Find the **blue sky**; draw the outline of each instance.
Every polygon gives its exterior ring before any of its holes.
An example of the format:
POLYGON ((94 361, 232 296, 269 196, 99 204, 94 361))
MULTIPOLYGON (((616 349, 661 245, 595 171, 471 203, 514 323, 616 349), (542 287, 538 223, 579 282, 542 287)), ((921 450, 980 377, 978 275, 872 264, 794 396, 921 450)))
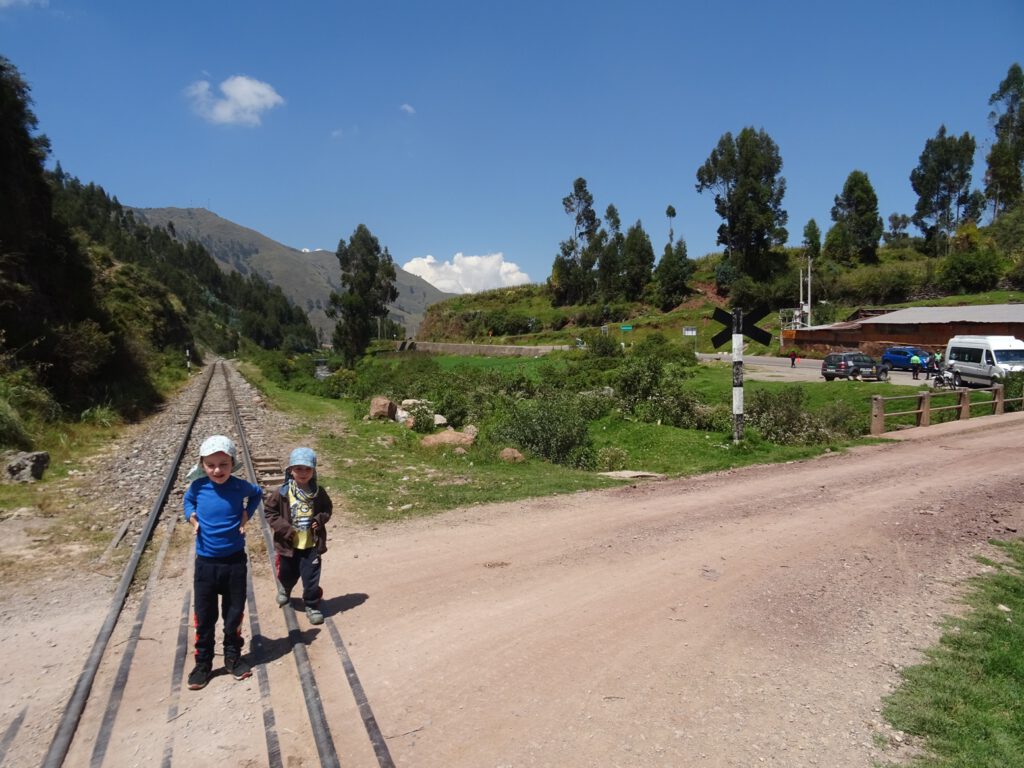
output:
POLYGON ((866 171, 878 195, 881 215, 912 213, 915 200, 908 178, 927 139, 944 123, 950 132, 974 134, 979 147, 974 179, 980 186, 991 132, 988 99, 1014 61, 1024 63, 1024 4, 1019 0, 863 2, 678 2, 485 2, 213 2, 135 3, 100 0, 0 0, 0 52, 14 63, 30 86, 40 129, 52 142, 54 161, 85 182, 96 182, 128 206, 205 208, 294 248, 333 248, 364 222, 398 263, 448 290, 471 290, 546 279, 560 242, 573 232, 561 203, 578 176, 586 178, 599 215, 614 203, 625 227, 641 219, 659 255, 667 239, 666 206, 676 207, 674 229, 694 258, 718 248, 712 194, 695 192, 695 174, 723 133, 763 127, 781 148, 791 244, 796 245, 809 218, 827 231, 833 199, 852 170, 866 171))

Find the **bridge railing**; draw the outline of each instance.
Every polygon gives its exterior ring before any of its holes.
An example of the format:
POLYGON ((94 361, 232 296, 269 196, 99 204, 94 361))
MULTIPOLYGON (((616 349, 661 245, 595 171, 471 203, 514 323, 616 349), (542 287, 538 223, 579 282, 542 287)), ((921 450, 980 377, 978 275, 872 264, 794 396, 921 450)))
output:
MULTIPOLYGON (((870 435, 882 435, 893 428, 887 428, 886 420, 896 420, 900 417, 913 416, 914 426, 930 426, 935 416, 951 412, 955 414, 952 420, 942 417, 942 421, 969 419, 972 415, 972 409, 985 409, 986 415, 1005 413, 1007 403, 1019 402, 1024 404, 1024 397, 1006 398, 1003 385, 998 384, 991 387, 975 389, 961 388, 949 390, 922 391, 916 394, 896 396, 871 396, 870 435), (888 411, 886 403, 913 401, 916 407, 905 410, 888 411), (991 393, 991 397, 973 397, 983 393, 991 393)), ((901 419, 905 427, 906 419, 901 419)))

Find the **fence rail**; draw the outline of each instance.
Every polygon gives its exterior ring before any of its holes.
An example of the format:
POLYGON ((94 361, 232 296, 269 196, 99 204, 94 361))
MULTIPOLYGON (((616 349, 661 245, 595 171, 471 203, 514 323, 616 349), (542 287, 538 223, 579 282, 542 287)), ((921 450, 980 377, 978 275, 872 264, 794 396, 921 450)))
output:
POLYGON ((891 430, 886 428, 886 419, 904 416, 914 416, 915 426, 930 426, 933 415, 945 412, 955 412, 957 421, 972 417, 972 408, 986 408, 990 414, 1002 414, 1006 412, 1006 404, 1016 402, 1024 403, 1024 397, 1006 398, 1003 385, 998 384, 991 387, 977 389, 959 388, 954 390, 924 391, 912 395, 890 396, 886 397, 877 395, 871 397, 870 435, 882 435, 891 430), (886 402, 914 400, 917 407, 908 410, 886 411, 886 402), (952 404, 935 405, 932 400, 939 398, 949 399, 951 395, 956 401, 952 404), (972 399, 973 393, 991 393, 991 399, 972 399))

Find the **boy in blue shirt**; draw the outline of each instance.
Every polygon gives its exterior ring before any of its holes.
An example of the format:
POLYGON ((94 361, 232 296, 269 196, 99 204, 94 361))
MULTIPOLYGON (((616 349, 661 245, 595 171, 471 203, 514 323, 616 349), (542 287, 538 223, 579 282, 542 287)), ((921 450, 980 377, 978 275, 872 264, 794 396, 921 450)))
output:
POLYGON ((244 533, 246 524, 262 499, 262 488, 231 474, 238 467, 236 445, 226 436, 216 435, 206 439, 200 449, 200 463, 187 477, 191 482, 184 496, 184 518, 192 525, 196 538, 196 553, 194 573, 195 666, 188 678, 188 689, 197 690, 206 686, 211 676, 218 612, 222 613, 224 624, 224 660, 227 671, 239 680, 251 676, 251 666, 240 656, 244 642, 241 632, 247 589, 247 562, 244 533))

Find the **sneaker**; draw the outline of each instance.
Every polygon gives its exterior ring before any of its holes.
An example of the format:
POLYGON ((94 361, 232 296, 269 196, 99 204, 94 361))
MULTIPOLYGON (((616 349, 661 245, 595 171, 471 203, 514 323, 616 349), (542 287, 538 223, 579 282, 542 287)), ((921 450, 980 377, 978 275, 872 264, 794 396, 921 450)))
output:
POLYGON ((324 617, 322 613, 318 608, 307 606, 305 610, 308 619, 311 624, 316 625, 322 624, 324 620, 324 617))
POLYGON ((286 605, 290 602, 290 596, 283 586, 284 585, 278 584, 276 599, 278 605, 282 607, 286 605))
POLYGON ((225 666, 227 671, 237 680, 242 680, 251 676, 252 672, 251 667, 247 661, 243 658, 230 658, 225 658, 225 666))
POLYGON ((187 683, 189 690, 199 690, 203 688, 208 684, 211 674, 211 667, 210 663, 198 662, 188 677, 187 683))

